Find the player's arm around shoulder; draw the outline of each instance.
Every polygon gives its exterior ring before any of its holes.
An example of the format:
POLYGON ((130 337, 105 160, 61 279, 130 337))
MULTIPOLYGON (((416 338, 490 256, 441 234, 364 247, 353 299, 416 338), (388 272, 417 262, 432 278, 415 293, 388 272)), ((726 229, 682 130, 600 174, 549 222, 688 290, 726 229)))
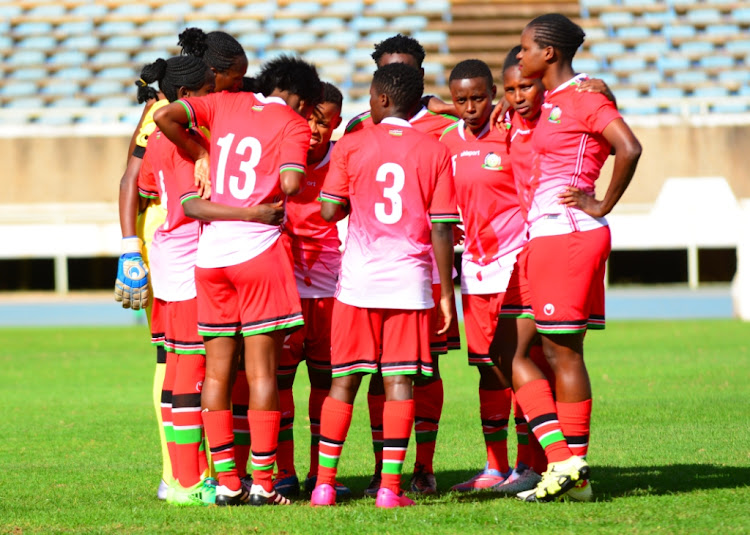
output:
POLYGON ((348 162, 349 148, 352 143, 353 135, 343 137, 335 144, 332 150, 328 173, 327 173, 318 199, 321 203, 321 217, 328 222, 339 221, 349 214, 349 167, 348 162))

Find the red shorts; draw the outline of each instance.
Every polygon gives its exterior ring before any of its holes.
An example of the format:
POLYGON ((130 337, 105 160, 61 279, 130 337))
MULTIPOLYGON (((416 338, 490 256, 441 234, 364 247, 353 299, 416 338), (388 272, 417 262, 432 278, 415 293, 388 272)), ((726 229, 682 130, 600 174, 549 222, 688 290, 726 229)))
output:
POLYGON ((331 354, 332 376, 336 377, 358 373, 375 373, 379 371, 385 376, 394 375, 411 375, 420 373, 431 377, 433 373, 432 357, 429 346, 429 330, 433 313, 431 309, 421 310, 405 310, 361 308, 344 304, 336 300, 333 309, 332 343, 331 354))
POLYGON ((197 297, 186 301, 162 302, 166 304, 165 324, 165 351, 181 354, 205 354, 203 339, 197 330, 197 297))
POLYGON ((308 368, 330 372, 331 368, 331 322, 334 300, 333 296, 328 298, 319 298, 301 299, 304 321, 304 326, 286 337, 281 354, 278 375, 289 375, 294 374, 300 362, 306 359, 308 368))
POLYGON ((196 267, 196 284, 198 299, 198 331, 203 337, 232 336, 239 332, 246 336, 299 327, 304 324, 300 302, 289 256, 278 239, 274 244, 261 254, 241 264, 218 268, 206 268, 196 267))
POLYGON ((603 329, 605 324, 604 311, 604 279, 606 262, 611 248, 610 228, 606 226, 597 229, 554 236, 537 237, 530 241, 527 265, 531 303, 538 332, 545 334, 585 332, 587 328, 603 329))
POLYGON ((534 317, 531 305, 531 299, 527 274, 527 265, 529 246, 527 241, 517 258, 500 308, 500 317, 533 319, 534 317))
POLYGON ((464 325, 468 350, 468 360, 470 365, 494 365, 489 355, 489 348, 494 336, 498 321, 498 314, 503 301, 504 293, 495 294, 477 295, 470 294, 462 295, 462 299, 464 315, 464 325))
POLYGON ((150 326, 151 330, 151 341, 153 345, 160 346, 164 346, 165 338, 165 328, 166 302, 162 300, 154 298, 152 301, 150 326))

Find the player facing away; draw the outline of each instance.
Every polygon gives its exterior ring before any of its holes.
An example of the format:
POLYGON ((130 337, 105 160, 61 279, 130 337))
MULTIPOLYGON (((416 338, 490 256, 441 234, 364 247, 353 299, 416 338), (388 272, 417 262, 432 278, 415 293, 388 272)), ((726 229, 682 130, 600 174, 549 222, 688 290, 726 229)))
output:
MULTIPOLYGON (((182 198, 197 194, 193 176, 193 162, 177 152, 176 147, 157 130, 153 133, 140 170, 138 186, 142 198, 160 200, 167 210, 166 221, 155 232, 151 245, 150 258, 153 293, 152 334, 153 342, 164 347, 166 352, 166 369, 164 388, 171 396, 171 414, 164 414, 164 421, 171 424, 172 441, 168 441, 173 481, 167 494, 167 502, 176 505, 207 505, 214 502, 216 486, 205 479, 208 466, 203 440, 203 429, 200 413, 200 391, 205 375, 205 352, 203 342, 197 331, 197 309, 194 273, 199 231, 198 222, 185 216, 180 204, 182 198)), ((204 61, 193 56, 179 56, 165 60, 161 59, 142 68, 141 79, 148 83, 159 82, 159 87, 169 103, 181 98, 202 96, 214 90, 214 75, 204 61)))
MULTIPOLYGON (((300 488, 294 462, 294 441, 293 430, 295 407, 292 388, 300 361, 306 361, 310 390, 308 407, 311 433, 310 452, 310 468, 304 484, 307 493, 313 490, 317 475, 321 408, 331 386, 331 317, 341 258, 339 235, 335 222, 328 222, 321 217, 318 199, 323 182, 329 169, 331 154, 334 144, 331 140, 333 132, 341 123, 342 93, 330 83, 323 83, 323 100, 316 107, 309 119, 312 134, 308 151, 305 181, 299 194, 288 199, 286 209, 285 237, 291 250, 297 287, 300 296, 305 326, 285 338, 278 373, 278 379, 281 419, 277 460, 277 472, 274 482, 276 491, 286 496, 298 495, 300 488)), ((339 496, 350 494, 349 488, 337 483, 336 489, 339 496)))
MULTIPOLYGON (((136 83, 138 87, 138 103, 146 103, 141 120, 131 139, 126 170, 121 178, 119 196, 119 210, 122 235, 122 253, 115 297, 125 307, 136 309, 146 305, 148 300, 147 271, 150 243, 156 229, 165 222, 166 212, 159 202, 149 202, 145 209, 139 211, 138 177, 149 136, 154 132, 156 126, 153 120, 153 113, 170 102, 143 80, 139 79, 136 83), (126 260, 137 267, 136 271, 142 278, 136 280, 125 278, 124 264, 126 260)), ((190 29, 181 33, 179 45, 183 46, 182 53, 202 58, 216 75, 215 91, 231 90, 236 72, 247 68, 247 59, 241 45, 230 35, 219 31, 206 34, 199 47, 191 48, 186 45, 193 41, 183 39, 190 29)), ((153 386, 153 400, 158 422, 163 461, 162 478, 157 493, 158 499, 166 499, 167 490, 172 479, 169 459, 166 431, 172 439, 171 416, 166 427, 162 420, 162 411, 171 411, 171 392, 163 389, 166 365, 166 355, 162 346, 158 346, 153 386)), ((152 311, 146 306, 146 315, 150 325, 152 311)))
POLYGON ((325 220, 337 220, 349 213, 348 230, 332 318, 332 385, 322 409, 318 481, 311 499, 312 506, 336 504, 335 480, 340 456, 352 417, 353 402, 364 374, 382 372, 385 389, 382 480, 375 505, 384 508, 408 506, 414 504, 400 489, 401 472, 414 419, 412 376, 433 374, 429 343, 432 306, 431 249, 438 263, 442 291, 439 304, 446 320, 440 331, 446 332, 452 318, 453 285, 452 281, 453 237, 451 226, 458 218, 448 150, 431 136, 415 130, 407 120, 418 106, 423 87, 421 72, 407 65, 398 62, 377 69, 369 93, 374 126, 344 137, 334 147, 329 171, 321 191, 321 214, 325 220))
POLYGON ((466 491, 490 489, 503 483, 511 473, 508 461, 507 434, 511 403, 511 388, 491 359, 489 348, 494 334, 501 303, 517 256, 525 242, 525 222, 520 211, 505 131, 490 128, 490 116, 496 89, 489 67, 481 60, 471 59, 456 64, 448 79, 454 105, 462 119, 443 133, 441 140, 451 151, 456 191, 465 231, 464 251, 462 257, 461 289, 469 364, 477 367, 479 374, 480 415, 487 453, 486 468, 467 481, 454 486, 451 490, 466 491))
MULTIPOLYGON (((196 278, 198 297, 198 330, 204 337, 207 358, 206 377, 202 393, 202 417, 219 483, 216 492, 216 505, 265 505, 290 504, 289 500, 274 491, 272 483, 280 421, 276 375, 282 343, 286 334, 304 323, 290 258, 280 240, 280 226, 253 222, 215 220, 203 225, 198 251, 196 278), (241 343, 244 347, 246 372, 249 386, 248 417, 252 439, 251 460, 253 483, 249 493, 241 484, 235 464, 230 397, 232 376, 241 343)), ((283 200, 285 196, 298 194, 304 175, 311 130, 306 120, 321 97, 322 89, 315 67, 298 59, 284 56, 264 64, 258 81, 264 94, 242 93, 219 93, 196 99, 181 100, 159 111, 154 117, 162 131, 195 161, 196 178, 203 179, 210 175, 211 201, 234 207, 248 207, 283 200), (211 145, 208 152, 185 132, 188 125, 206 125, 211 132, 211 145)))
MULTIPOLYGON (((431 334, 430 344, 433 357, 433 377, 418 376, 414 384, 416 453, 415 465, 410 485, 411 491, 424 494, 433 494, 438 490, 434 475, 433 461, 444 396, 443 385, 439 370, 438 355, 447 353, 448 349, 460 349, 460 338, 457 319, 454 319, 448 332, 441 335, 431 334)), ((383 454, 383 410, 385 395, 381 376, 375 373, 370 380, 368 394, 368 403, 375 460, 374 474, 364 494, 375 497, 380 484, 380 476, 383 454)), ((403 63, 416 68, 424 76, 422 64, 426 53, 421 44, 411 37, 398 34, 375 45, 372 57, 378 68, 391 63, 403 63)), ((458 119, 454 116, 434 113, 421 104, 409 121, 414 128, 438 139, 444 130, 458 119)), ((367 110, 353 118, 346 127, 347 134, 372 126, 371 111, 367 110)), ((436 300, 440 295, 440 281, 437 269, 433 267, 433 295, 436 300)), ((443 319, 440 315, 440 311, 436 309, 435 325, 440 325, 443 319)), ((453 318, 457 317, 454 303, 453 318)))
POLYGON ((605 217, 622 196, 634 173, 641 151, 640 144, 620 116, 614 104, 603 95, 582 93, 576 89, 586 75, 576 75, 572 67, 573 56, 584 40, 584 31, 564 15, 548 14, 532 20, 523 31, 518 57, 522 77, 539 78, 547 91, 541 113, 531 139, 534 163, 530 180, 533 195, 528 214, 530 240, 523 270, 528 283, 507 291, 497 330, 496 345, 502 370, 512 374, 513 388, 531 429, 545 450, 549 465, 536 488, 519 494, 519 498, 526 501, 552 501, 579 485, 580 494, 590 493, 589 466, 585 459, 589 440, 591 409, 591 388, 583 357, 583 340, 587 328, 604 328, 604 267, 610 248, 610 234, 605 217), (544 352, 555 375, 556 400, 540 371, 526 356, 529 341, 535 330, 541 335, 544 352), (602 201, 595 200, 594 183, 612 148, 616 152, 612 178, 602 201), (515 307, 515 315, 508 314, 515 307))

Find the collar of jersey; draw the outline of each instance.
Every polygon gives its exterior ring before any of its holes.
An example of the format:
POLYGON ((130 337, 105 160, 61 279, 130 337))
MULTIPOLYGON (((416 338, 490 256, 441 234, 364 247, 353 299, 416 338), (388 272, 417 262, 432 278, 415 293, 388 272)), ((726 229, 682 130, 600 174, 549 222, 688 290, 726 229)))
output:
POLYGON ((381 124, 390 124, 396 126, 401 126, 410 128, 413 126, 409 122, 403 119, 395 117, 387 117, 381 120, 381 124))
MULTIPOLYGON (((466 141, 465 130, 465 121, 461 118, 458 123, 458 128, 457 126, 458 133, 462 139, 462 140, 466 141)), ((475 135, 475 140, 479 140, 483 137, 488 134, 490 129, 490 125, 489 120, 484 128, 480 132, 476 137, 475 135)))
POLYGON ((562 90, 571 85, 575 84, 588 78, 588 75, 584 73, 579 73, 569 80, 561 84, 556 88, 553 91, 549 92, 550 95, 562 90))
POLYGON ((423 105, 422 108, 412 117, 409 120, 410 123, 414 123, 420 119, 430 111, 425 107, 423 105))
POLYGON ((286 106, 287 104, 282 98, 273 96, 269 97, 264 96, 260 93, 255 93, 255 96, 261 103, 266 104, 274 103, 281 104, 286 106))
POLYGON ((335 142, 333 141, 329 141, 329 147, 327 152, 323 159, 319 162, 318 163, 315 168, 316 170, 322 168, 329 163, 331 156, 332 150, 335 142))

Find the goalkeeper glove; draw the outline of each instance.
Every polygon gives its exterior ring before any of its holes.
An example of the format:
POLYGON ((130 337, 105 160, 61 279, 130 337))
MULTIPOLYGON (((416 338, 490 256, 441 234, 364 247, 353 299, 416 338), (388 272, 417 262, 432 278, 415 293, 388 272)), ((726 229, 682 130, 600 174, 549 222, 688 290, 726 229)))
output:
POLYGON ((123 238, 121 249, 122 254, 119 259, 117 277, 115 285, 115 300, 122 303, 123 308, 130 308, 137 310, 148 306, 149 292, 149 285, 148 270, 141 256, 141 249, 142 241, 136 236, 123 238))

